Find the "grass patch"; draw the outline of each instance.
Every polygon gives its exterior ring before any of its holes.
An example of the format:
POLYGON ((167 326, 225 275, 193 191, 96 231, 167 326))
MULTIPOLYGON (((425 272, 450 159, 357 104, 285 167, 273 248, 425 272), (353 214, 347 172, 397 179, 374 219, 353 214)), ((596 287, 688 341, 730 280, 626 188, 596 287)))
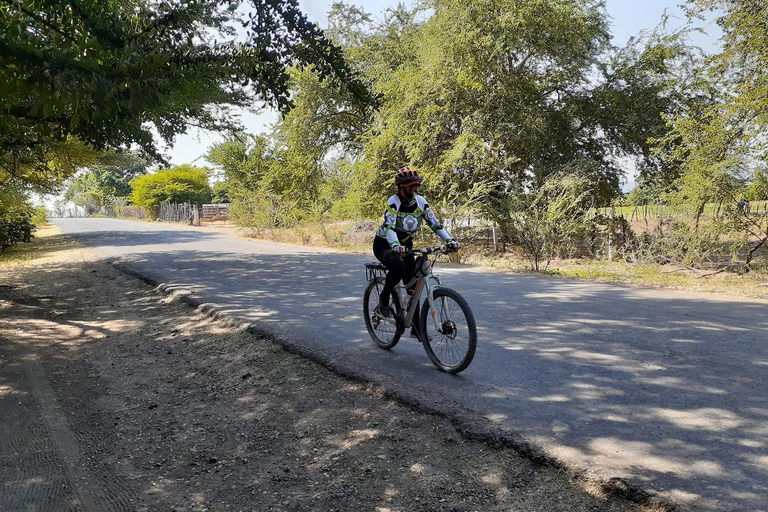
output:
POLYGON ((8 266, 18 264, 27 263, 50 256, 58 252, 70 250, 80 247, 75 241, 60 234, 58 228, 52 224, 46 224, 37 228, 34 233, 34 237, 31 242, 18 244, 10 251, 0 254, 0 266, 8 266))

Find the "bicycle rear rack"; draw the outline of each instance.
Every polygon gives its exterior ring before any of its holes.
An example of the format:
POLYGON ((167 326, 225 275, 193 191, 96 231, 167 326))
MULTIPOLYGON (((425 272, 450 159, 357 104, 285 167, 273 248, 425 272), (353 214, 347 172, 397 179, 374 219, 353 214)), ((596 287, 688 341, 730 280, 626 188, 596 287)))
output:
POLYGON ((365 264, 366 270, 366 275, 367 281, 371 281, 380 277, 382 278, 386 278, 387 271, 386 267, 382 264, 378 262, 374 262, 365 264))

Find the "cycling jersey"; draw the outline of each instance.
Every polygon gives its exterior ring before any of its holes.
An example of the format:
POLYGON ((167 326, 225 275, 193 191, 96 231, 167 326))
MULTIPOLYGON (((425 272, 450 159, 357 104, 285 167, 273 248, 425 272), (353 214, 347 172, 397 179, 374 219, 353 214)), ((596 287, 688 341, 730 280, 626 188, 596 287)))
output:
POLYGON ((439 236, 446 242, 451 241, 451 237, 441 225, 423 196, 416 195, 415 200, 411 205, 403 205, 402 198, 396 194, 388 198, 383 223, 377 232, 377 236, 387 240, 391 248, 410 240, 419 229, 423 220, 439 236))

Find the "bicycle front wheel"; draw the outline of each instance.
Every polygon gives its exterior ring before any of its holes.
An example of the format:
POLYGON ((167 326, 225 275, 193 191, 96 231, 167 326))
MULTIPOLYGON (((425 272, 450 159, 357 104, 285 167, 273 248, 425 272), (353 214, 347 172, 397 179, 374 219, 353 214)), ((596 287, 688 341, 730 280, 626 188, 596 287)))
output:
MULTIPOLYGON (((396 326, 379 317, 375 314, 374 310, 379 301, 379 295, 383 289, 384 281, 383 277, 369 281, 364 294, 363 303, 363 309, 366 326, 369 334, 375 343, 380 347, 384 349, 391 349, 398 343, 403 331, 402 329, 398 330, 396 326)), ((391 296, 391 304, 398 310, 396 303, 398 299, 394 293, 391 296)))
POLYGON ((476 323, 472 312, 466 300, 455 290, 440 287, 434 290, 433 295, 434 300, 433 304, 437 317, 437 328, 431 316, 430 308, 427 300, 421 309, 420 324, 423 336, 423 342, 426 353, 435 366, 442 371, 453 374, 459 373, 468 367, 474 358, 477 340, 476 323))

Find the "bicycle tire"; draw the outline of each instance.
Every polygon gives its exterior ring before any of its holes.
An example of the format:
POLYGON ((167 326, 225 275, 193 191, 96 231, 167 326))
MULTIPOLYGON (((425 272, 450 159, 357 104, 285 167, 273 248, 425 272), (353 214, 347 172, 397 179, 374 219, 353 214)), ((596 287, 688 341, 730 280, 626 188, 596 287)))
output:
POLYGON ((472 361, 475 355, 477 340, 476 324, 474 316, 467 302, 459 293, 452 289, 440 287, 433 291, 434 301, 438 308, 444 305, 448 317, 440 320, 443 333, 437 331, 430 315, 430 308, 426 302, 422 307, 419 322, 424 348, 429 358, 438 369, 447 373, 456 374, 466 369, 472 361))
MULTIPOLYGON (((374 310, 379 300, 379 291, 384 284, 384 278, 379 278, 369 281, 364 294, 363 301, 363 310, 366 327, 371 338, 380 348, 386 349, 390 349, 397 345, 404 330, 399 325, 395 326, 387 322, 382 322, 375 317, 374 310)), ((399 308, 399 302, 394 291, 391 296, 391 304, 396 309, 395 316, 399 308)))

